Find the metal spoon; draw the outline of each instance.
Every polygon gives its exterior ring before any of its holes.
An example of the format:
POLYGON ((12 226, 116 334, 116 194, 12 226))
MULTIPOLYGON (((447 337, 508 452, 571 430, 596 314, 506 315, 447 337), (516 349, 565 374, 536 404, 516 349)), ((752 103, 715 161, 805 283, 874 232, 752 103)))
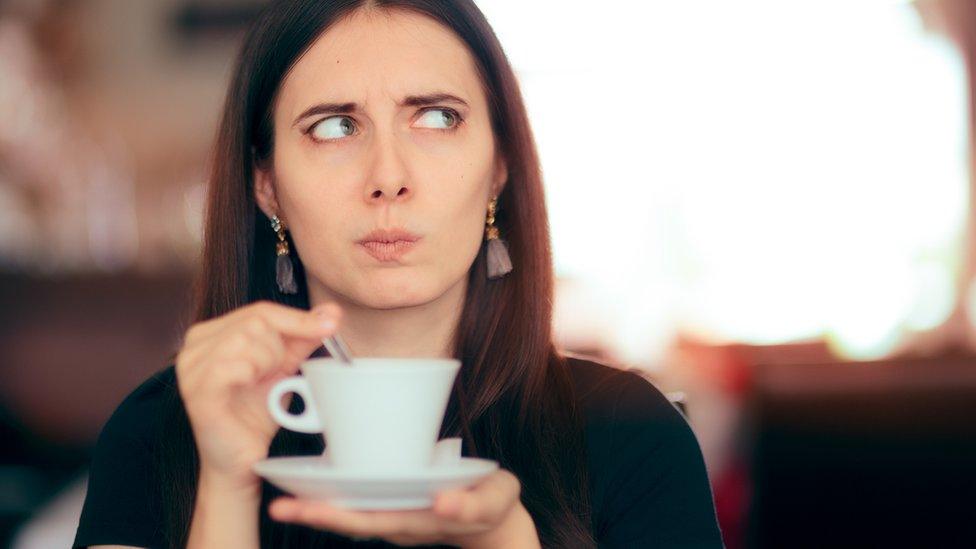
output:
POLYGON ((323 339, 324 346, 325 346, 331 357, 335 358, 345 364, 350 366, 353 364, 352 360, 351 353, 341 337, 337 333, 327 338, 323 339))

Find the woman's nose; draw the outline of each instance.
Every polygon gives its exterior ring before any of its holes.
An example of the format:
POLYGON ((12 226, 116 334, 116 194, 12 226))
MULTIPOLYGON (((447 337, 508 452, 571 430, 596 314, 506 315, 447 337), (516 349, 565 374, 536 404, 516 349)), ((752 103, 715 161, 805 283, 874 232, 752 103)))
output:
POLYGON ((372 190, 370 194, 370 199, 373 201, 380 200, 385 197, 393 199, 408 195, 410 192, 408 186, 399 184, 391 185, 377 185, 375 184, 371 186, 372 190))
POLYGON ((402 200, 408 197, 412 192, 412 187, 408 184, 406 167, 394 141, 391 137, 376 143, 373 158, 373 169, 370 174, 367 187, 368 201, 385 200, 402 200))

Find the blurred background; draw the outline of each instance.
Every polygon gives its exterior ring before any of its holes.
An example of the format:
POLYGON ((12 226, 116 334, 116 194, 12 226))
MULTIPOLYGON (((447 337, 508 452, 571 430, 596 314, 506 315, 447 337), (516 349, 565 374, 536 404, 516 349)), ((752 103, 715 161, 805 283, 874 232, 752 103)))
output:
MULTIPOLYGON (((969 0, 609 1, 593 7, 577 2, 480 0, 521 81, 542 158, 557 269, 556 331, 561 347, 641 371, 683 405, 704 452, 727 547, 976 547, 976 195, 973 191, 973 69, 976 65, 976 2, 969 0)), ((91 449, 102 425, 124 396, 149 375, 163 367, 187 326, 188 285, 198 260, 207 159, 232 61, 243 30, 264 3, 257 0, 0 0, 0 487, 0 547, 65 547, 71 542, 80 512, 91 449)))

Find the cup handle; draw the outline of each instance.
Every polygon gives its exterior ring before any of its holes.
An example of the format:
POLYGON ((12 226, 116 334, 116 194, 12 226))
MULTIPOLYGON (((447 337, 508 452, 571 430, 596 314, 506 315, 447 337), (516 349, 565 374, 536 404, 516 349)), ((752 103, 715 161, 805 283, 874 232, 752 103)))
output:
POLYGON ((272 417, 279 425, 290 430, 305 433, 322 433, 321 425, 310 394, 311 393, 307 380, 300 376, 293 376, 282 380, 272 387, 268 395, 267 403, 268 409, 272 417), (288 393, 297 393, 303 400, 305 405, 302 413, 297 415, 292 414, 282 407, 281 398, 288 393))

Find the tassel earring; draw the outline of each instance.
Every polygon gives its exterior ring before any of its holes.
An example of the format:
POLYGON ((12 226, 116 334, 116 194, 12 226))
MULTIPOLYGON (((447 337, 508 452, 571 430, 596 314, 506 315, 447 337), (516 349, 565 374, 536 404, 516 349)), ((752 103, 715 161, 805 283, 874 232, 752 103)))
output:
POLYGON ((293 265, 289 253, 289 247, 285 237, 284 230, 278 217, 275 214, 271 219, 272 228, 277 235, 278 239, 276 246, 276 280, 279 290, 285 294, 297 294, 297 286, 294 278, 293 265))
POLYGON ((487 261, 488 279, 495 279, 502 278, 512 270, 512 265, 506 242, 499 237, 499 230, 494 225, 497 202, 497 198, 492 198, 489 204, 486 229, 486 238, 488 242, 487 261))

